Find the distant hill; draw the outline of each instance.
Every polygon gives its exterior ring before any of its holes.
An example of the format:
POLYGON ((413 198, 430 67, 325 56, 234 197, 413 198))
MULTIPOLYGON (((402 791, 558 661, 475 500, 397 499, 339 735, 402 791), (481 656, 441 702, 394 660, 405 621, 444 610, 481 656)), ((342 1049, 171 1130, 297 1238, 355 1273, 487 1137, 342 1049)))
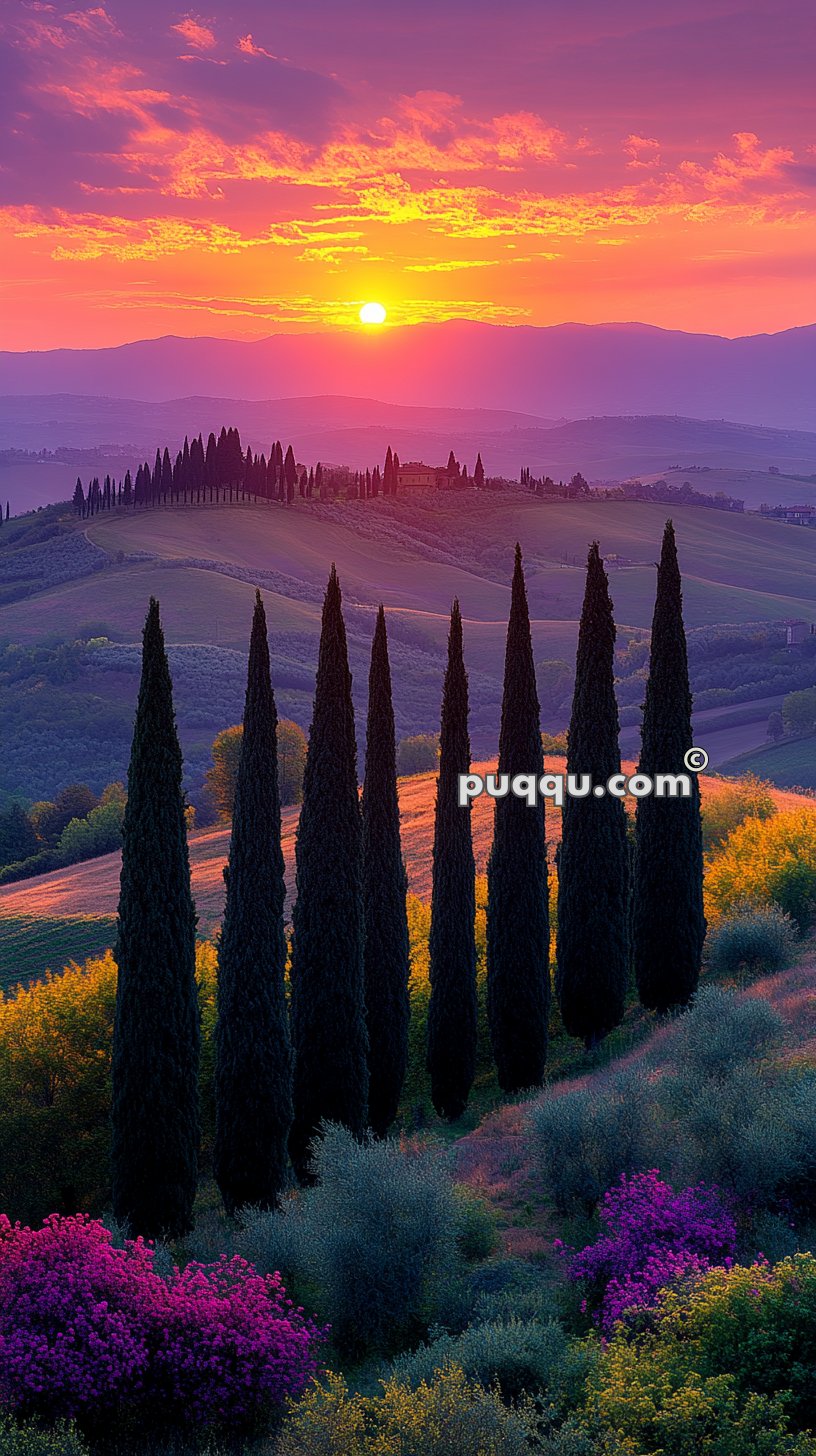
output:
POLYGON ((719 418, 791 429, 816 428, 816 325, 736 339, 666 330, 636 323, 502 327, 468 320, 361 331, 280 335, 253 341, 166 337, 97 350, 66 349, 38 352, 0 354, 0 394, 29 395, 71 392, 157 402, 177 398, 182 380, 185 393, 259 400, 280 395, 339 395, 397 399, 404 405, 512 410, 550 418, 607 415, 679 414, 700 419, 719 418))
POLYGON ((755 493, 714 483, 704 474, 691 480, 702 491, 721 489, 745 498, 748 505, 810 498, 792 483, 768 474, 768 466, 792 475, 816 474, 816 433, 678 416, 607 416, 559 422, 511 411, 391 405, 380 400, 334 396, 255 401, 199 396, 156 402, 87 396, 0 396, 0 502, 10 501, 12 514, 71 495, 76 477, 111 472, 119 475, 166 444, 174 451, 187 435, 219 429, 222 423, 238 425, 244 444, 268 454, 273 438, 292 443, 299 459, 310 465, 318 460, 360 468, 382 462, 389 443, 403 461, 419 458, 432 464, 446 461, 451 448, 471 473, 479 451, 488 474, 517 478, 523 466, 567 480, 579 469, 588 480, 611 481, 665 475, 672 465, 762 474, 755 493), (85 460, 3 462, 2 451, 45 449, 86 454, 85 460))
MULTIPOLYGON (((451 599, 458 595, 463 613, 474 755, 490 755, 497 743, 513 546, 519 540, 524 554, 544 727, 562 730, 567 720, 588 542, 597 538, 610 561, 610 579, 621 648, 647 631, 652 620, 657 555, 666 515, 675 519, 684 583, 684 609, 690 631, 721 623, 753 625, 795 618, 816 621, 815 533, 755 516, 698 508, 603 500, 541 502, 518 490, 504 494, 469 490, 365 503, 223 506, 100 515, 87 523, 52 523, 27 546, 25 517, 0 531, 0 645, 113 638, 81 653, 67 678, 60 663, 47 679, 44 665, 31 664, 24 682, 0 683, 0 792, 44 799, 79 778, 97 790, 126 771, 139 664, 138 642, 150 594, 159 597, 168 643, 190 794, 198 803, 214 734, 241 716, 245 683, 245 658, 254 587, 260 586, 266 603, 279 711, 309 728, 321 606, 329 564, 336 561, 344 595, 357 723, 362 744, 371 635, 376 606, 383 601, 388 617, 398 735, 437 731, 451 599)), ((757 665, 724 657, 704 687, 727 688, 724 696, 699 700, 701 740, 715 763, 763 743, 768 714, 784 692, 813 683, 808 664, 798 664, 783 651, 778 674, 770 652, 757 665)), ((622 695, 627 751, 635 751, 642 683, 634 677, 622 695)))

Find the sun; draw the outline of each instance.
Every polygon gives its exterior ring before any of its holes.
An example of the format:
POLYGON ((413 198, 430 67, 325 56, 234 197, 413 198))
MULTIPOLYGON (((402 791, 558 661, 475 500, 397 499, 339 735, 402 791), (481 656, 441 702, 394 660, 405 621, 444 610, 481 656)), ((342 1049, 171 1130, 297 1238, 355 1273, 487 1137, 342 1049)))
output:
POLYGON ((374 302, 368 302, 361 307, 359 313, 359 318, 362 323, 378 325, 384 323, 387 316, 386 310, 380 303, 374 302))

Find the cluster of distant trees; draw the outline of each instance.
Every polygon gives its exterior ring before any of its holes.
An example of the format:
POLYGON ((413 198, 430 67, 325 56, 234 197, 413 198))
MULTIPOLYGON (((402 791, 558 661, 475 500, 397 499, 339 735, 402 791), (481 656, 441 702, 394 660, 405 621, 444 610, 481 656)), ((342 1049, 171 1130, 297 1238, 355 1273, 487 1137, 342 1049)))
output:
MULTIPOLYGON (((313 1180, 312 1140, 326 1122, 384 1136, 397 1113, 408 1061, 410 1003, 406 874, 401 852, 394 722, 385 614, 379 609, 371 652, 364 781, 360 798, 347 642, 337 573, 332 569, 324 602, 314 702, 296 843, 296 884, 290 957, 285 934, 277 725, 264 607, 258 591, 250 645, 245 713, 234 785, 226 902, 218 952, 214 1172, 227 1212, 274 1206, 287 1182, 289 1161, 301 1183, 313 1180)), ((197 1181, 199 1044, 195 927, 171 680, 156 600, 147 617, 123 836, 113 1063, 112 1172, 114 1214, 133 1234, 179 1236, 190 1228, 197 1181)), ((697 987, 704 934, 700 794, 695 780, 688 798, 640 797, 632 840, 622 799, 610 794, 565 799, 559 850, 556 991, 566 1032, 593 1046, 622 1020, 631 967, 643 1006, 662 1012, 687 1002, 697 987)), ((467 1107, 477 1065, 475 870, 470 815, 458 797, 460 778, 470 772, 469 714, 461 613, 453 602, 442 702, 434 834, 426 1048, 432 1100, 441 1117, 456 1120, 467 1107)), ((546 1064, 550 1004, 548 867, 543 796, 535 808, 508 792, 496 799, 494 835, 487 871, 487 1016, 499 1084, 510 1095, 541 1084, 546 1064)), ((615 629, 604 564, 594 542, 589 553, 567 753, 567 773, 602 783, 621 770, 613 667, 615 629)), ((674 534, 668 522, 659 567, 642 738, 641 773, 678 772, 692 742, 687 658, 674 534)), ((508 626, 498 776, 543 774, 543 752, 526 587, 517 546, 508 626)))
POLYGON ((521 485, 539 498, 560 499, 569 499, 584 498, 590 495, 590 486, 581 473, 577 471, 566 484, 562 479, 557 482, 546 473, 536 478, 529 467, 522 467, 519 479, 521 485))
POLYGON ((28 812, 16 800, 0 815, 0 883, 7 883, 102 855, 120 847, 126 795, 123 785, 117 781, 108 785, 99 797, 85 784, 70 784, 51 801, 37 801, 28 812))
MULTIPOLYGON (((127 509, 181 504, 199 505, 247 501, 275 501, 291 505, 295 499, 331 499, 340 494, 353 500, 395 495, 399 487, 400 457, 388 446, 382 471, 379 466, 351 472, 347 467, 307 466, 297 462, 291 443, 285 449, 279 439, 271 446, 268 459, 264 453, 254 454, 248 445, 244 451, 238 429, 222 427, 218 437, 211 431, 205 447, 202 434, 186 440, 173 459, 168 447, 157 449, 154 462, 144 461, 133 476, 128 469, 121 479, 93 477, 85 486, 78 476, 73 497, 74 512, 83 518, 121 507, 127 509)), ((485 485, 485 475, 480 453, 471 478, 451 450, 445 475, 448 486, 485 485)))
POLYGON ((663 479, 646 483, 636 480, 592 490, 580 471, 576 472, 567 483, 561 480, 557 482, 547 474, 536 477, 529 467, 523 467, 520 473, 520 484, 536 496, 547 499, 568 499, 585 498, 592 494, 595 498, 650 501, 678 505, 693 505, 738 512, 744 512, 744 501, 728 496, 725 492, 705 493, 697 490, 687 481, 677 484, 663 479))

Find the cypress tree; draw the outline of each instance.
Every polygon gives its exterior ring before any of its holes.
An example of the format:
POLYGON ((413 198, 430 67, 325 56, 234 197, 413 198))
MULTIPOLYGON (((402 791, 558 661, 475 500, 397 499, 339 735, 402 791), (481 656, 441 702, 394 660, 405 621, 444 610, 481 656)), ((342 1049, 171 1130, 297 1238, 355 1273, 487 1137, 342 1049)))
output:
POLYGON ((373 639, 369 683, 365 776, 362 799, 364 940, 366 1011, 369 1042, 369 1122, 376 1135, 384 1136, 396 1115, 407 1066, 409 1006, 408 990, 409 954, 406 903, 406 875, 401 852, 399 810, 397 794, 395 728, 384 608, 380 605, 373 639))
POLYGON ((300 1181, 309 1178, 309 1146, 321 1119, 339 1122, 360 1136, 366 1128, 368 1092, 368 1040, 365 1018, 361 820, 356 767, 356 741, 345 628, 336 568, 333 564, 324 601, 315 695, 296 844, 296 898, 294 907, 291 976, 291 1020, 294 1055, 294 1118, 288 1147, 300 1181))
MULTIPOLYGON (((544 801, 531 808, 523 799, 509 793, 494 802, 494 836, 488 867, 487 944, 487 1005, 491 1042, 501 1088, 510 1094, 541 1083, 546 1059, 550 995, 548 888, 544 801)), ((498 766, 499 775, 534 774, 538 780, 544 771, 539 709, 528 607, 520 548, 517 544, 506 648, 498 766)))
POLYGON ((151 597, 143 638, 142 671, 128 777, 128 797, 124 816, 117 945, 118 976, 112 1058, 112 1175, 114 1216, 135 1236, 177 1238, 190 1230, 197 1179, 199 1012, 195 972, 195 909, 191 895, 181 757, 173 712, 172 687, 157 601, 151 597))
POLYGON ((287 950, 284 928, 284 863, 282 851, 276 739, 277 714, 271 681, 265 610, 258 590, 252 626, 241 752, 237 775, 228 866, 224 870, 227 892, 219 954, 215 1065, 216 1126, 213 1169, 228 1214, 247 1206, 273 1208, 283 1187, 288 1163, 287 1141, 292 1119, 292 1061, 284 983, 287 950))
POLYGON ((569 1034, 582 1038, 588 1048, 595 1045, 620 1022, 624 1011, 628 966, 628 860, 626 812, 621 798, 609 793, 597 796, 591 789, 620 771, 619 722, 614 687, 614 647, 616 634, 607 576, 596 541, 589 549, 584 600, 579 629, 574 693, 567 743, 567 773, 579 779, 578 787, 587 789, 586 797, 565 797, 562 812, 562 837, 558 858, 558 915, 556 987, 563 1023, 569 1034))
POLYGON ((477 1029, 475 926, 475 872, 469 807, 458 806, 458 778, 470 769, 470 746, 468 732, 468 688, 462 648, 462 620, 457 599, 452 608, 441 720, 440 755, 435 816, 431 918, 429 945, 431 995, 428 1012, 428 1066, 433 1104, 440 1116, 453 1121, 464 1112, 475 1073, 477 1029))
POLYGON ((688 774, 692 790, 689 798, 642 797, 636 811, 633 941, 635 973, 641 1004, 661 1013, 673 1006, 686 1004, 697 988, 706 924, 703 908, 703 865, 699 781, 685 766, 684 756, 693 743, 686 640, 682 612, 682 590, 673 524, 668 520, 663 539, 652 628, 649 673, 644 705, 639 772, 653 776, 659 773, 688 774))

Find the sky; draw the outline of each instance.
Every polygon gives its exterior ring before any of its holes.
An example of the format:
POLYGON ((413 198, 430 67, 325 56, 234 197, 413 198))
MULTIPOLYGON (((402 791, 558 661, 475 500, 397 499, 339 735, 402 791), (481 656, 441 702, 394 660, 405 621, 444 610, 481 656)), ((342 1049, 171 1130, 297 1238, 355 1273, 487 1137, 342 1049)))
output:
POLYGON ((247 337, 359 327, 359 306, 374 299, 388 309, 387 326, 463 317, 508 325, 632 321, 730 336, 787 329, 816 319, 816 114, 811 97, 816 66, 816 31, 811 0, 292 0, 235 0, 187 10, 159 0, 114 0, 96 5, 5 0, 0 7, 0 349, 104 346, 164 334, 247 337))

